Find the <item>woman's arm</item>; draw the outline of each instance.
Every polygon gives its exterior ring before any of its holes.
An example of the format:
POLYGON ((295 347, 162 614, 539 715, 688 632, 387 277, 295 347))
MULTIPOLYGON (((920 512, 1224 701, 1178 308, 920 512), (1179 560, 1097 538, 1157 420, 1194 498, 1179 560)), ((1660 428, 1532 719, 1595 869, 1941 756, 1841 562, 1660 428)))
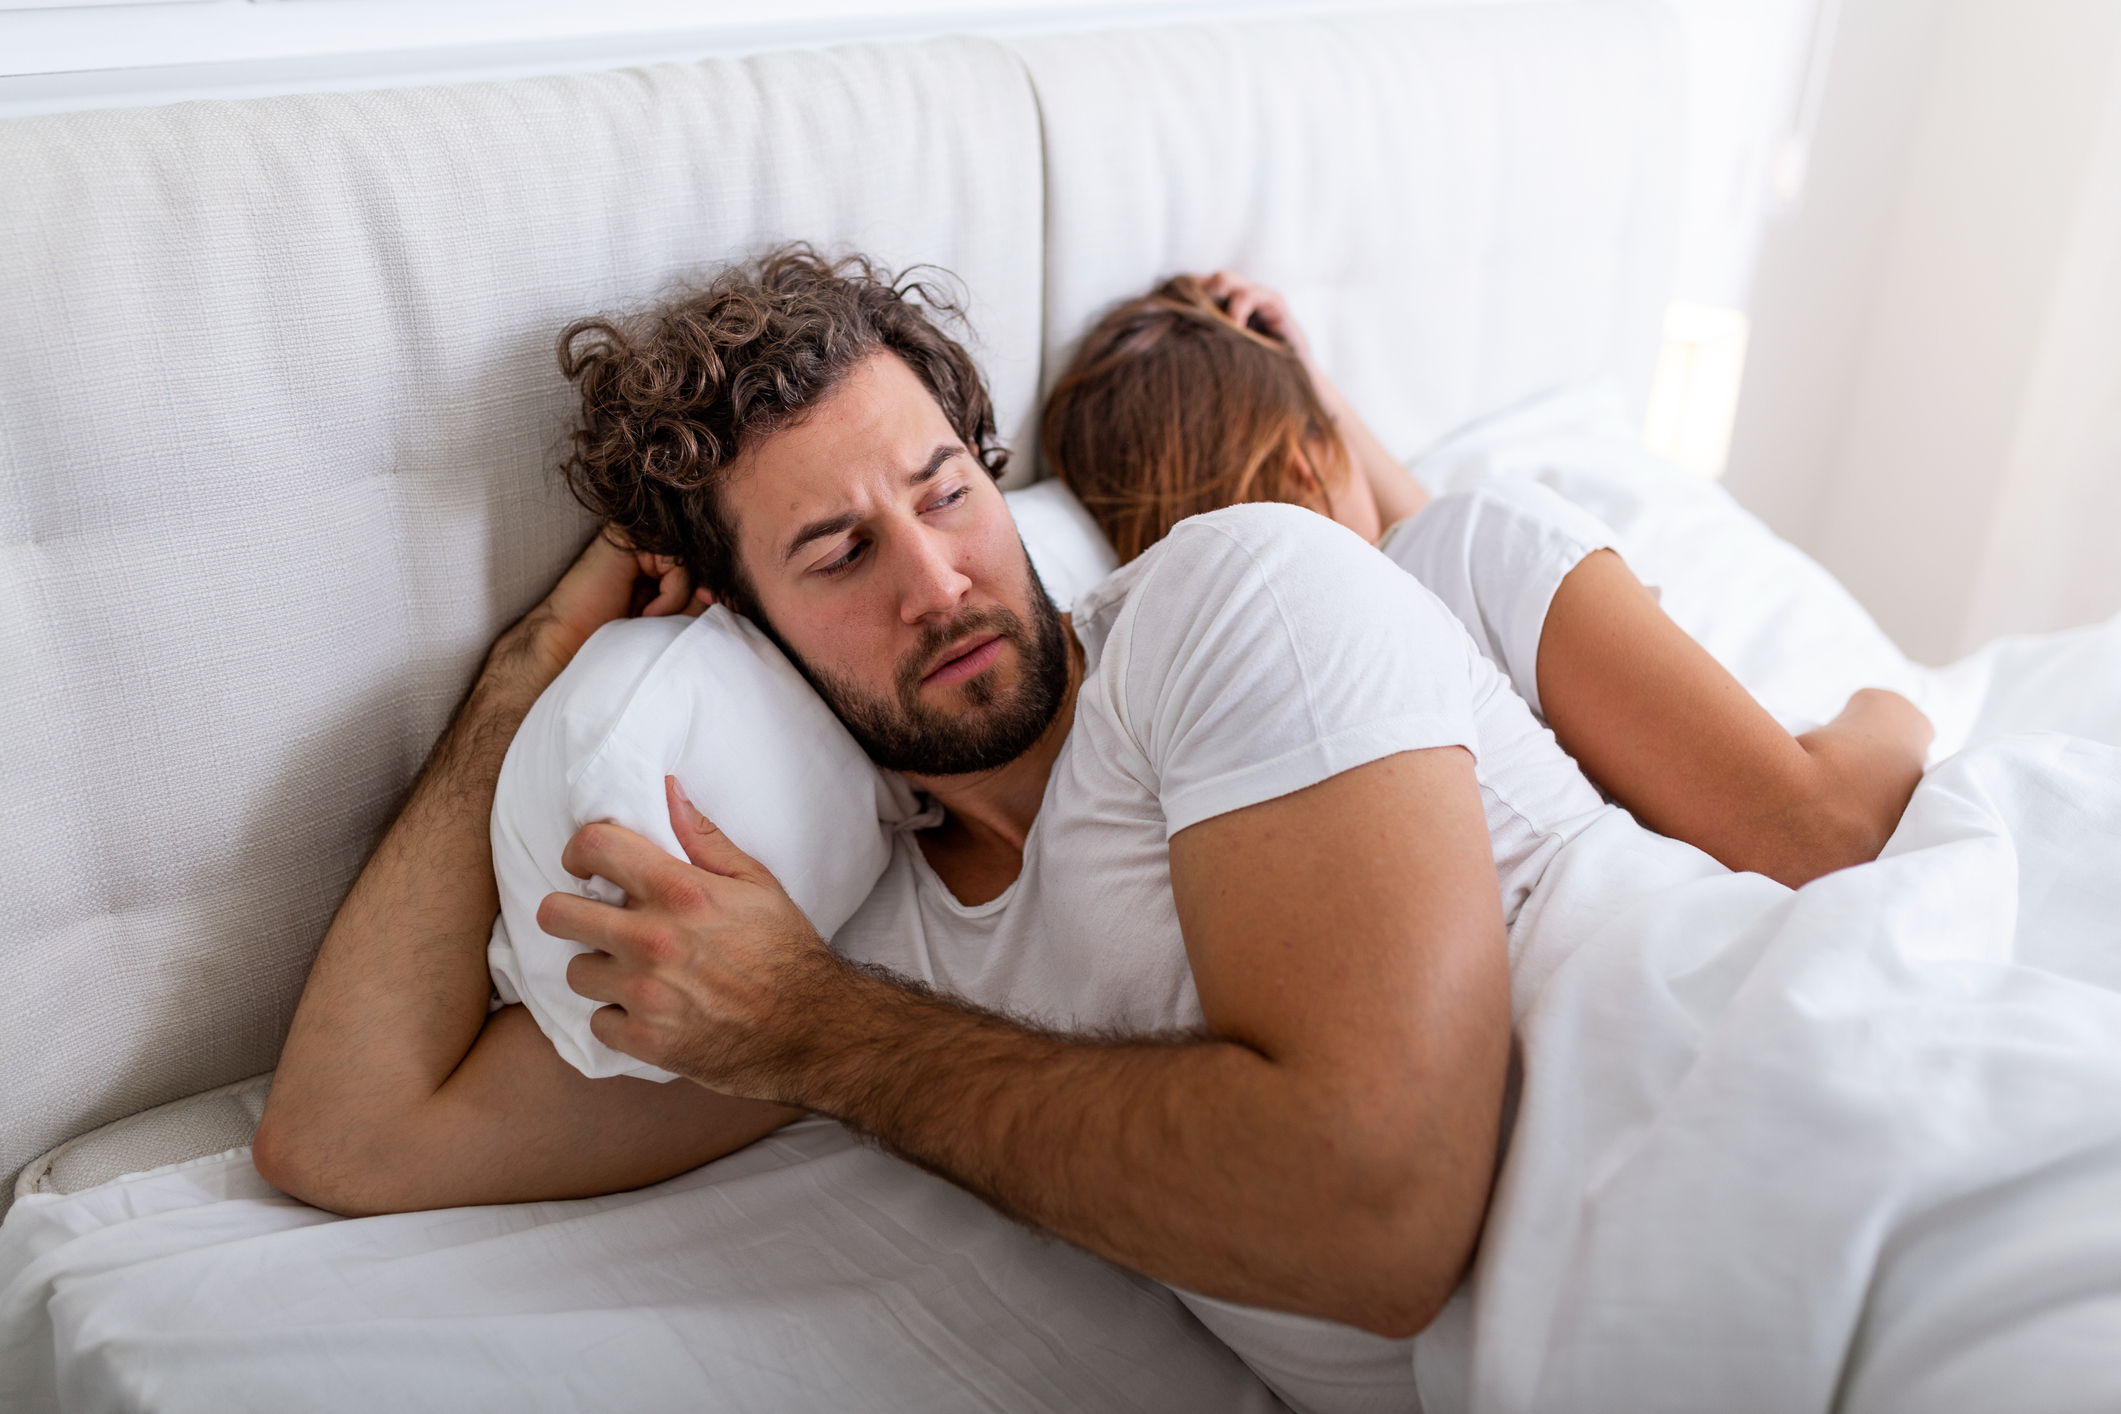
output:
POLYGON ((1872 688, 1857 693, 1833 723, 1793 739, 1736 680, 1669 618, 1616 554, 1600 549, 1581 561, 1555 592, 1539 642, 1536 673, 1541 704, 1558 740, 1609 793, 1648 827, 1695 845, 1733 869, 1759 872, 1791 886, 1878 856, 1918 783, 1932 730, 1926 718, 1901 696, 1872 688))
POLYGON ((719 1095, 683 1081, 664 1085, 631 1078, 587 1079, 562 1061, 523 1007, 507 1007, 489 1016, 486 946, 498 905, 489 841, 489 818, 502 757, 529 707, 598 626, 626 614, 635 595, 637 568, 661 579, 643 613, 670 613, 686 603, 687 584, 667 563, 645 565, 599 536, 540 607, 501 637, 398 817, 357 880, 325 937, 302 996, 252 1150, 259 1172, 278 1188, 317 1206, 348 1214, 590 1195, 636 1187, 692 1168, 784 1124, 798 1112, 719 1095))

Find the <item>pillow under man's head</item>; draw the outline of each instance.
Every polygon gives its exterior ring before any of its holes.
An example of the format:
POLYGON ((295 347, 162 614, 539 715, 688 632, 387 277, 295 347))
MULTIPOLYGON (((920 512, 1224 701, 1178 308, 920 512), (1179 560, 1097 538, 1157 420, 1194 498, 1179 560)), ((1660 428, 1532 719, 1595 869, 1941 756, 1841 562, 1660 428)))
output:
POLYGON ((991 403, 973 359, 931 321, 929 310, 956 311, 927 286, 892 279, 862 256, 831 260, 802 245, 721 272, 704 284, 631 319, 582 319, 560 336, 560 364, 582 393, 582 414, 564 470, 575 496, 645 551, 677 557, 701 586, 771 635, 880 765, 928 776, 990 769, 1023 753, 1056 716, 1068 679, 1066 640, 995 483, 1008 455, 997 444, 991 403))

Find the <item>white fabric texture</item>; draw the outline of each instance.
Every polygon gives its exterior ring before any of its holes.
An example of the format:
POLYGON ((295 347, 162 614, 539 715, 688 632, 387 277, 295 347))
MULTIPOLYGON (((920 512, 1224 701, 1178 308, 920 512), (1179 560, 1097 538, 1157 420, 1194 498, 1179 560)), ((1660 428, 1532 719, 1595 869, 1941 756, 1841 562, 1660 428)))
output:
POLYGON ((275 1193, 241 1154, 206 1159, 69 1197, 39 1193, 21 1200, 0 1232, 0 1409, 78 1414, 378 1414, 446 1414, 503 1409, 534 1414, 659 1414, 699 1408, 757 1414, 791 1411, 1139 1411, 1144 1414, 1270 1414, 1271 1394, 1162 1287, 1014 1224, 943 1181, 863 1145, 838 1125, 813 1119, 676 1180, 615 1197, 341 1220, 275 1193))
POLYGON ((1560 383, 1618 374, 1641 407, 1658 348, 1677 235, 1682 62, 1670 8, 1653 0, 1581 0, 1577 3, 1413 6, 1403 11, 1040 38, 1017 44, 1039 96, 1049 198, 1044 380, 1051 386, 1094 317, 1170 274, 1231 267, 1286 292, 1320 360, 1395 455, 1404 456, 1468 420, 1560 383))
POLYGON ((13 1018, 0 1032, 0 1176, 71 1134, 271 1067, 323 927, 496 633, 548 588, 589 531, 551 472, 574 399, 552 354, 555 334, 577 316, 641 305, 677 280, 788 237, 858 247, 896 265, 930 261, 961 276, 1003 430, 1019 429, 1036 394, 1043 202, 1037 111, 1019 61, 998 44, 953 39, 516 82, 85 113, 0 123, 0 681, 0 711, 12 726, 0 759, 1 890, 11 902, 0 967, 13 1018))
POLYGON ((875 766, 782 652, 753 624, 718 605, 697 616, 623 620, 599 629, 528 713, 506 753, 491 814, 491 839, 500 906, 487 955, 500 1000, 525 1004, 564 1060, 586 1075, 672 1080, 674 1074, 614 1050, 593 1036, 589 1020, 601 1004, 577 994, 566 982, 567 963, 590 948, 544 933, 535 916, 546 895, 565 891, 623 906, 626 893, 602 877, 578 880, 562 866, 563 851, 577 829, 596 820, 614 822, 683 857, 669 818, 663 778, 674 775, 689 799, 739 847, 768 868, 819 932, 828 937, 863 903, 890 856, 888 821, 911 814, 910 792, 875 766))
POLYGON ((2121 1401, 2121 1211, 2113 1202, 2121 1166, 2121 950, 2114 943, 2115 859, 2121 852, 2121 750, 2056 735, 1993 739, 1930 772, 1880 861, 1831 874, 1794 892, 1609 816, 1564 851, 1513 931, 1513 995, 1525 1065, 1521 1108, 1465 1301, 1416 1342, 1426 1411, 1728 1411, 1990 1409, 2088 1412, 2121 1401))
POLYGON ((1611 533, 1598 519, 1535 482, 1499 482, 1435 497, 1420 512, 1393 528, 1380 545, 1385 554, 1436 594, 1470 632, 1485 655, 1500 668, 1527 705, 1544 721, 1544 710, 1537 691, 1537 660, 1547 614, 1560 583, 1588 554, 1611 545, 1611 533))
POLYGON ((267 1073, 145 1111, 66 1142, 25 1167, 14 1186, 17 1199, 29 1193, 71 1194, 135 1174, 202 1157, 248 1147, 261 1116, 272 1077, 267 1073))

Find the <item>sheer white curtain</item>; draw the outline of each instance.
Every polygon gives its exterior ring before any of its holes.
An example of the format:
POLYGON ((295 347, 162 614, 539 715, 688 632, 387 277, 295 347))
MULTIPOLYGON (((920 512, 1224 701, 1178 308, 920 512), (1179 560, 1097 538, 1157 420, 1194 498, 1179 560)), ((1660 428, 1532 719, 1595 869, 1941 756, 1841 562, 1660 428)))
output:
POLYGON ((2121 53, 2090 151, 2006 465, 1996 487, 1995 515, 1976 573, 1961 642, 1968 648, 2001 633, 2061 628, 2121 610, 2121 53))
POLYGON ((1847 0, 1806 206, 1769 232, 1752 307, 1753 344, 1731 457, 1730 489, 1839 576, 1911 656, 1941 664, 2000 634, 2042 631, 2102 620, 2121 610, 2121 7, 2108 0, 1847 0))

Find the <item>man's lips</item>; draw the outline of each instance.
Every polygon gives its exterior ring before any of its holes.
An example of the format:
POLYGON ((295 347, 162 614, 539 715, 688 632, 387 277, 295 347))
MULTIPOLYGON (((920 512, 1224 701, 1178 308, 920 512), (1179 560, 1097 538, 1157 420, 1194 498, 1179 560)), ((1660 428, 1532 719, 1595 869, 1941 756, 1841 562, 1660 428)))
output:
POLYGON ((923 687, 953 685, 969 679, 986 670, 998 658, 1004 639, 997 634, 977 640, 968 648, 945 661, 922 680, 923 687))

